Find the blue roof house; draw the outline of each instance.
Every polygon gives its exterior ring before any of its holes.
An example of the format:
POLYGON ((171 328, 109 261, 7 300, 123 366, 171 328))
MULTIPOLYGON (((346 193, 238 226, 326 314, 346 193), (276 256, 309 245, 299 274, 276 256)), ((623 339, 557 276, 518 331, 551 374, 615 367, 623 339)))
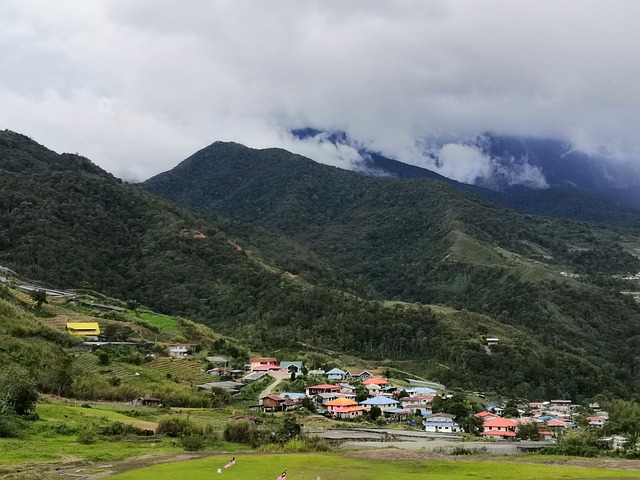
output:
POLYGON ((332 369, 326 373, 328 380, 332 380, 339 381, 344 380, 346 374, 347 373, 338 368, 334 368, 332 369))
POLYGON ((376 396, 360 402, 360 405, 363 406, 369 410, 374 406, 376 406, 382 410, 396 408, 400 402, 391 398, 386 397, 382 396, 376 396))
POLYGON ((454 421, 455 415, 443 413, 436 413, 426 417, 423 423, 425 432, 438 433, 456 433, 460 432, 460 426, 454 421))

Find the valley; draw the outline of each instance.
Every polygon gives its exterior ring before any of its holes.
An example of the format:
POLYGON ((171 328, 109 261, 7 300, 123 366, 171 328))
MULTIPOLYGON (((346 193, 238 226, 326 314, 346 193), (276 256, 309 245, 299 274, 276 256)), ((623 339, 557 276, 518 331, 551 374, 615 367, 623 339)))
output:
MULTIPOLYGON (((487 455, 491 452, 520 452, 520 446, 485 448, 481 413, 532 418, 537 427, 530 449, 553 449, 565 428, 586 437, 601 402, 613 415, 602 432, 626 436, 623 419, 636 418, 635 403, 640 391, 635 355, 640 329, 640 306, 628 292, 638 291, 640 240, 636 230, 525 215, 502 207, 434 179, 367 178, 276 149, 257 151, 235 144, 214 143, 171 171, 138 186, 124 183, 80 156, 56 153, 14 132, 0 132, 0 277, 0 360, 3 364, 2 387, 7 395, 0 418, 0 470, 10 480, 53 477, 58 467, 92 479, 125 471, 96 467, 150 455, 176 459, 186 451, 261 453, 269 464, 269 452, 290 456, 294 466, 304 452, 339 463, 355 428, 368 440, 350 446, 416 449, 411 437, 426 437, 425 449, 447 464, 449 455, 487 455), (441 443, 443 432, 428 433, 429 422, 439 414, 455 425, 451 444, 441 443), (338 388, 345 404, 334 410, 331 393, 338 388), (386 398, 378 416, 368 402, 386 398), (566 412, 552 402, 563 398, 573 406, 566 412), (560 431, 545 430, 552 415, 560 431), (254 360, 272 359, 256 367, 254 360), (478 442, 467 448, 461 440, 478 442)), ((600 434, 584 447, 600 452, 600 434)), ((527 430, 513 420, 513 435, 527 430)))

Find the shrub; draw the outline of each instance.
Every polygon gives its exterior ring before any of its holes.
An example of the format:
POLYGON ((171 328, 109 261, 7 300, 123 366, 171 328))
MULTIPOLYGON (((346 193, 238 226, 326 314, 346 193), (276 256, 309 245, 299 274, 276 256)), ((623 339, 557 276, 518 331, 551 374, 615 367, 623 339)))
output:
POLYGON ((195 428, 194 424, 188 419, 175 416, 166 416, 159 419, 157 433, 163 435, 176 438, 177 437, 189 435, 194 432, 195 428))
POLYGON ((460 446, 458 446, 451 450, 451 455, 479 455, 486 454, 488 451, 486 447, 482 447, 477 449, 468 449, 464 447, 460 446))
POLYGON ((80 428, 77 434, 77 442, 81 444, 90 444, 95 443, 98 439, 97 429, 92 425, 85 425, 80 428))
POLYGON ((331 450, 331 445, 327 441, 327 440, 321 437, 317 436, 304 436, 303 439, 308 452, 327 452, 331 450))
POLYGON ((254 446, 254 447, 260 445, 265 436, 255 424, 244 420, 234 421, 228 423, 225 428, 223 435, 225 440, 231 442, 254 446))
POLYGON ((118 436, 131 435, 144 436, 145 431, 139 428, 126 424, 119 422, 110 422, 98 430, 101 435, 114 436, 118 436))
POLYGON ((182 436, 180 439, 180 443, 186 451, 199 451, 204 449, 207 442, 207 438, 203 434, 199 433, 190 433, 192 434, 182 436))
POLYGON ((21 419, 14 415, 10 414, 0 414, 0 438, 19 438, 23 436, 24 428, 25 427, 24 423, 21 419))

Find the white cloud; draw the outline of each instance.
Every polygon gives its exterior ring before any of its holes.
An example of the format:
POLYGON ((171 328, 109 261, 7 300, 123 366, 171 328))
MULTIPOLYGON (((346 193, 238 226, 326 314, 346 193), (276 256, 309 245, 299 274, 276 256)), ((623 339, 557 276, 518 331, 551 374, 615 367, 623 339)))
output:
MULTIPOLYGON (((362 0, 349 2, 195 0, 188 2, 137 0, 30 1, 6 0, 0 20, 0 127, 20 131, 56 150, 79 151, 115 174, 140 179, 167 169, 196 150, 216 140, 237 141, 254 147, 281 146, 335 165, 352 165, 357 159, 353 150, 293 140, 283 131, 302 126, 344 130, 364 145, 401 159, 416 159, 416 145, 422 139, 437 139, 441 145, 454 138, 468 138, 484 132, 553 136, 573 141, 576 147, 604 153, 630 163, 640 159, 640 143, 636 127, 640 121, 640 64, 635 60, 640 31, 636 26, 640 4, 634 1, 563 0, 558 2, 403 0, 396 2, 362 0)), ((492 163, 464 147, 448 147, 442 168, 461 178, 485 173, 492 163)), ((521 177, 535 179, 537 173, 524 169, 521 177)))

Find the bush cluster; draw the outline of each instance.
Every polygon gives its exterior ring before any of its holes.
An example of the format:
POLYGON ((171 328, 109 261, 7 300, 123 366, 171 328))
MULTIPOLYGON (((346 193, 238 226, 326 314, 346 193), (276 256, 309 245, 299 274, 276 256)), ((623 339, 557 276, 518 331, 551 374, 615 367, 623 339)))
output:
POLYGON ((195 451, 202 450, 207 446, 219 441, 219 437, 217 433, 210 425, 203 426, 199 426, 189 419, 177 416, 164 416, 159 420, 157 432, 159 434, 178 439, 179 444, 187 451, 195 451))

